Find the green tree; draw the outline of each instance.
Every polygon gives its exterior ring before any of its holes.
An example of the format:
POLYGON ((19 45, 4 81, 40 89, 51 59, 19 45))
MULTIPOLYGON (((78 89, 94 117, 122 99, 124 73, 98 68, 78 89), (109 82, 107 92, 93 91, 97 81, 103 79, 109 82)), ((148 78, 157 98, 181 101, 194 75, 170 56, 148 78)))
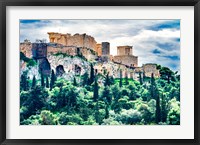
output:
POLYGON ((48 97, 48 92, 43 88, 39 86, 37 86, 30 91, 28 96, 27 97, 26 101, 24 102, 24 106, 28 108, 27 109, 29 110, 29 116, 36 113, 38 111, 45 106, 46 102, 46 98, 48 97))
POLYGON ((73 85, 76 86, 77 86, 76 78, 74 76, 73 85))
POLYGON ((56 76, 55 75, 54 70, 52 70, 51 77, 50 85, 50 89, 51 91, 54 86, 56 80, 56 76))
POLYGON ((159 93, 155 80, 154 75, 152 72, 151 79, 151 97, 152 99, 156 99, 156 112, 155 119, 156 123, 159 123, 161 120, 161 115, 160 100, 159 93))
POLYGON ((147 105, 149 104, 147 104, 143 102, 137 106, 137 109, 140 113, 141 112, 143 120, 144 118, 143 123, 145 124, 149 124, 154 121, 154 120, 153 116, 154 112, 151 112, 151 108, 147 105))
POLYGON ((62 112, 59 116, 59 120, 58 120, 61 125, 83 125, 83 120, 80 116, 79 114, 74 114, 70 115, 64 112, 62 112))
POLYGON ((109 76, 109 73, 107 73, 105 81, 104 86, 109 86, 114 84, 114 78, 111 76, 109 76))
POLYGON ((137 123, 141 122, 142 118, 142 114, 137 110, 132 109, 126 110, 127 109, 122 109, 121 113, 116 118, 116 119, 119 123, 120 121, 124 124, 131 125, 137 124, 137 123))
POLYGON ((175 100, 177 99, 175 98, 174 98, 170 100, 169 103, 169 111, 167 116, 167 120, 168 124, 173 125, 180 125, 180 102, 175 100))
POLYGON ((166 95, 165 97, 164 93, 162 93, 162 97, 161 110, 161 119, 162 117, 161 121, 164 122, 166 122, 167 118, 167 109, 166 102, 167 104, 166 95))
POLYGON ((41 86, 44 87, 45 85, 44 80, 44 76, 42 72, 41 73, 41 86))
POLYGON ((146 76, 144 72, 142 73, 143 83, 145 81, 147 77, 146 76))
POLYGON ((52 111, 54 110, 59 111, 60 109, 64 109, 68 111, 66 112, 72 112, 76 109, 77 105, 77 100, 78 92, 76 87, 71 84, 64 86, 66 85, 60 85, 59 89, 56 85, 52 90, 52 94, 50 102, 52 111))
POLYGON ((128 75, 126 71, 125 83, 127 86, 129 84, 128 77, 128 75))
POLYGON ((154 74, 152 72, 151 77, 151 82, 150 91, 151 97, 152 99, 156 99, 156 93, 155 95, 156 91, 156 88, 157 90, 155 82, 154 74))
POLYGON ((141 77, 141 72, 139 72, 139 77, 140 85, 144 84, 143 83, 142 76, 141 77))
POLYGON ((162 79, 167 80, 168 83, 170 83, 170 82, 174 77, 174 72, 167 67, 161 67, 159 71, 162 79))
POLYGON ((46 88, 49 88, 49 80, 47 76, 46 77, 46 88))
POLYGON ((160 101, 159 95, 157 95, 156 98, 156 123, 158 124, 161 120, 161 114, 160 101))
POLYGON ((109 82, 109 73, 107 73, 104 86, 109 86, 110 85, 109 82))
POLYGON ((122 85, 122 70, 120 68, 120 79, 119 86, 121 89, 122 85))
POLYGON ((27 72, 23 72, 22 76, 21 74, 20 85, 20 89, 26 91, 29 89, 29 81, 27 76, 27 72))
POLYGON ((87 72, 85 72, 82 77, 82 85, 84 86, 89 84, 89 77, 87 72))
POLYGON ((112 101, 112 97, 111 92, 109 88, 109 86, 105 86, 103 91, 102 94, 102 99, 105 100, 106 103, 110 105, 112 101))
POLYGON ((91 62, 90 68, 91 66, 90 77, 90 86, 94 81, 95 77, 93 64, 91 62))
POLYGON ((95 79, 94 87, 93 98, 95 102, 98 101, 99 96, 98 92, 99 88, 97 80, 97 76, 95 79))
POLYGON ((105 109, 106 112, 105 119, 109 118, 109 105, 107 105, 105 109))
POLYGON ((36 81, 35 74, 32 81, 32 89, 36 87, 36 81))
POLYGON ((44 110, 40 112, 42 113, 40 115, 42 119, 42 123, 40 124, 45 125, 57 125, 57 119, 55 115, 49 111, 48 110, 44 110))
POLYGON ((97 100, 95 107, 95 119, 97 123, 100 123, 99 107, 98 102, 97 100))

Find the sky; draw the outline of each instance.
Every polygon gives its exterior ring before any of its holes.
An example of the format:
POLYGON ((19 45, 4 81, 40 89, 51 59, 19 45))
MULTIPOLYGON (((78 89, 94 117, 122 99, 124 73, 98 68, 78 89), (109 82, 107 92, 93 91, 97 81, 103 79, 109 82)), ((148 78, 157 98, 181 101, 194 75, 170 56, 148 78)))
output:
POLYGON ((85 33, 90 36, 94 37, 97 43, 106 42, 110 42, 110 51, 111 55, 117 55, 117 46, 128 45, 133 46, 133 55, 138 56, 138 66, 142 66, 142 64, 151 63, 156 63, 168 67, 174 71, 180 71, 180 20, 133 20, 117 19, 113 19, 107 20, 101 19, 93 20, 20 20, 20 42, 22 42, 26 39, 30 40, 31 42, 35 42, 36 39, 46 39, 48 43, 49 41, 47 32, 56 32, 65 34, 70 33, 73 35, 77 33, 81 34, 85 33))

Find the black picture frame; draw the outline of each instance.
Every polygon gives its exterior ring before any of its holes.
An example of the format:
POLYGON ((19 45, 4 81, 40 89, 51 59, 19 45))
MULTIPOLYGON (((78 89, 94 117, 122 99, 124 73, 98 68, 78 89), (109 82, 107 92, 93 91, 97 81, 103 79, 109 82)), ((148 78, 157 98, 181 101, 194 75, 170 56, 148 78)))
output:
POLYGON ((76 0, 17 0, 0 0, 0 11, 1 9, 0 16, 0 54, 0 143, 3 145, 26 145, 24 144, 33 145, 55 145, 74 144, 72 145, 87 144, 97 145, 104 144, 121 144, 144 145, 148 144, 171 145, 183 145, 181 144, 190 145, 195 145, 200 144, 200 132, 199 134, 200 128, 200 117, 199 113, 200 107, 199 108, 200 101, 199 97, 200 93, 199 84, 200 81, 199 72, 200 56, 200 21, 200 0, 122 0, 76 0), (194 57, 194 68, 195 68, 194 72, 195 80, 194 84, 195 88, 194 93, 195 91, 194 102, 194 122, 195 126, 194 131, 194 139, 117 139, 119 140, 111 139, 61 139, 63 140, 55 139, 24 139, 6 139, 6 7, 9 6, 194 6, 194 47, 195 45, 194 52, 195 50, 194 57))

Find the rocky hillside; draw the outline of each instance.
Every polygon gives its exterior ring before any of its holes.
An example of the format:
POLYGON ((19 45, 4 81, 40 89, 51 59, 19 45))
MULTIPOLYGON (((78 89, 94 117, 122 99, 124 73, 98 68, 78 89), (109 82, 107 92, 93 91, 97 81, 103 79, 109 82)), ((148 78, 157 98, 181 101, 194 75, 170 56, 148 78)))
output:
POLYGON ((59 66, 63 66, 64 72, 65 73, 61 76, 63 77, 67 80, 73 80, 74 76, 78 75, 82 75, 86 72, 90 72, 90 62, 89 62, 82 58, 77 56, 69 56, 62 54, 58 54, 60 55, 49 55, 47 58, 51 66, 51 69, 55 70, 57 74, 56 67, 59 66))

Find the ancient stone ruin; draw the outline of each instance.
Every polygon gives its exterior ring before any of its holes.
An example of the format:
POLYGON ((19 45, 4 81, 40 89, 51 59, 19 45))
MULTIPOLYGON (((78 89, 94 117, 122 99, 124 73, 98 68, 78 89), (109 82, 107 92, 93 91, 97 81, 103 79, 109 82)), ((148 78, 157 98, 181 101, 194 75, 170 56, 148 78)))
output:
MULTIPOLYGON (((127 77, 135 79, 138 79, 139 73, 143 73, 145 76, 150 77, 153 72, 155 77, 159 77, 160 76, 159 72, 156 67, 156 64, 145 64, 138 68, 138 56, 133 55, 133 46, 117 46, 117 55, 115 56, 110 55, 110 42, 105 42, 97 43, 94 37, 90 36, 86 34, 73 34, 75 35, 68 34, 64 34, 52 32, 48 32, 49 38, 49 43, 42 43, 38 42, 36 43, 32 43, 26 39, 23 43, 20 43, 20 51, 25 54, 26 57, 33 58, 39 62, 39 71, 45 75, 49 75, 51 71, 51 66, 48 60, 49 56, 54 55, 56 56, 60 54, 64 56, 72 57, 77 56, 81 58, 86 61, 96 61, 94 68, 96 72, 104 75, 105 72, 110 74, 115 78, 119 78, 120 72, 121 69, 122 77, 127 77)), ((70 67, 62 65, 57 63, 56 72, 56 76, 61 76, 65 73, 68 73, 72 70, 66 70, 70 67)), ((86 71, 83 66, 74 63, 73 70, 75 75, 80 75, 84 71, 86 71)))
POLYGON ((132 67, 137 67, 138 65, 138 57, 133 55, 132 54, 132 46, 118 46, 117 49, 117 54, 118 55, 114 56, 113 61, 118 63, 126 65, 132 67))

